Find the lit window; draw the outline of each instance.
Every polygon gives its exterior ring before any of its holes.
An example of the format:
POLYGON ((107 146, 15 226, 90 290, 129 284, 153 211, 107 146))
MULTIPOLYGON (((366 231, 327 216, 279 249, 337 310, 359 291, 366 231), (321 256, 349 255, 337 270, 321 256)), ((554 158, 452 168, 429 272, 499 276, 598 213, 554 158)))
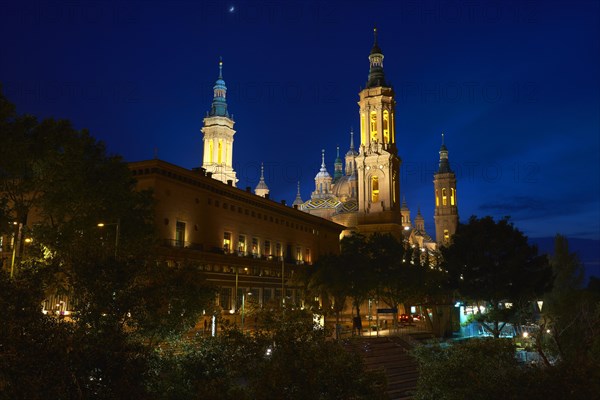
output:
POLYGON ((219 139, 218 144, 218 151, 217 158, 218 156, 217 163, 220 164, 222 163, 222 141, 223 140, 219 139))
POLYGON ((246 250, 246 245, 245 236, 243 235, 239 235, 238 240, 238 251, 240 254, 244 254, 246 250))
POLYGON ((453 207, 455 204, 455 189, 453 188, 451 188, 450 202, 453 207))
POLYGON ((442 203, 445 207, 447 204, 447 195, 446 188, 443 188, 442 191, 442 203))
POLYGON ((379 192, 378 177, 373 175, 371 179, 372 203, 378 202, 379 192))
POLYGON ((214 157, 214 146, 213 141, 211 138, 209 141, 209 163, 213 163, 214 157))
POLYGON ((375 111, 372 111, 370 115, 370 133, 371 141, 377 141, 377 115, 375 111))
POLYGON ((437 188, 435 192, 436 198, 436 207, 439 207, 440 203, 439 195, 439 191, 437 188))
POLYGON ((385 144, 389 143, 389 114, 387 110, 386 109, 383 113, 383 140, 385 144))
POLYGON ((444 239, 447 240, 449 239, 449 232, 446 228, 444 231, 444 239))
POLYGON ((256 256, 257 256, 259 252, 258 239, 256 238, 252 238, 252 254, 256 256))
POLYGON ((224 232, 223 243, 223 249, 225 253, 229 253, 231 248, 231 233, 229 232, 224 232))

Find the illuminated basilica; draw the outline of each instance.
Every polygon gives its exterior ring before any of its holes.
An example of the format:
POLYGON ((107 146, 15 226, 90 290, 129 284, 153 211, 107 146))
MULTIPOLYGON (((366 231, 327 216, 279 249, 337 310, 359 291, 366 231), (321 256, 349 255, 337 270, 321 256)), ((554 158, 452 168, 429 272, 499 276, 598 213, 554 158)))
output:
MULTIPOLYGON (((434 241, 425 230, 424 218, 419 211, 412 222, 408 205, 400 196, 400 169, 402 161, 398 154, 395 125, 395 96, 393 88, 386 79, 383 66, 384 55, 378 44, 375 29, 375 40, 369 56, 370 69, 366 85, 359 93, 360 143, 356 149, 354 143, 354 131, 350 131, 349 148, 343 160, 338 146, 332 175, 327 171, 324 149, 321 153, 321 166, 315 177, 315 187, 308 201, 302 200, 299 188, 293 206, 301 211, 327 219, 345 227, 342 236, 356 232, 368 235, 375 232, 389 233, 424 252, 435 253, 438 245, 447 245, 458 224, 456 177, 450 167, 447 149, 443 142, 439 152, 439 168, 433 177, 435 209, 434 216, 436 241, 434 241)), ((233 121, 229 118, 225 100, 226 87, 220 70, 219 77, 214 87, 214 98, 211 110, 204 120, 204 149, 203 168, 211 173, 213 178, 233 185, 237 182, 232 165, 233 121)), ((267 198, 269 191, 261 169, 260 181, 255 189, 255 194, 267 198)))

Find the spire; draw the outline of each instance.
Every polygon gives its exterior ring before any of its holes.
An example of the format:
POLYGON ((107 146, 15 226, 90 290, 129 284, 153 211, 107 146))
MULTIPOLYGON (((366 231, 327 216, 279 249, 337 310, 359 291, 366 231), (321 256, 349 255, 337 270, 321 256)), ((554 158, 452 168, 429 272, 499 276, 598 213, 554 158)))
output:
POLYGON ((350 135, 350 146, 349 150, 346 154, 346 157, 352 156, 356 156, 359 154, 355 151, 354 142, 354 136, 353 129, 351 126, 350 135))
POLYGON ((293 203, 293 206, 298 206, 298 207, 304 203, 301 197, 300 190, 300 183, 298 180, 297 187, 297 192, 296 197, 293 203))
POLYGON ((424 223, 424 219, 421 213, 420 212, 420 208, 419 206, 417 215, 415 218, 415 229, 421 232, 425 232, 424 223))
POLYGON ((375 26, 374 31, 374 43, 369 56, 370 65, 370 69, 368 79, 366 86, 368 88, 383 86, 386 86, 383 68, 383 61, 384 57, 382 51, 378 45, 377 38, 377 29, 375 26))
POLYGON ((408 210, 407 202, 406 201, 405 196, 403 196, 403 198, 401 208, 403 210, 408 210))
POLYGON ((337 150, 337 154, 334 165, 334 183, 340 178, 343 176, 343 163, 339 153, 339 146, 337 146, 336 149, 337 150))
POLYGON ((226 95, 227 88, 224 79, 223 81, 222 70, 223 63, 221 58, 219 64, 219 75, 217 79, 213 88, 214 94, 211 110, 209 112, 209 116, 220 116, 229 117, 229 114, 227 110, 226 95))
POLYGON ((261 163, 261 174, 259 182, 255 189, 255 194, 264 197, 269 194, 269 189, 265 182, 264 177, 264 166, 262 162, 261 163))
POLYGON ((439 153, 440 155, 439 166, 438 173, 451 173, 452 171, 450 168, 448 157, 448 150, 445 145, 444 142, 444 132, 442 132, 442 142, 439 153))
POLYGON ((319 171, 315 177, 315 191, 310 198, 325 198, 329 196, 331 192, 332 179, 328 172, 326 168, 325 161, 325 151, 323 148, 322 153, 322 162, 321 167, 319 171))

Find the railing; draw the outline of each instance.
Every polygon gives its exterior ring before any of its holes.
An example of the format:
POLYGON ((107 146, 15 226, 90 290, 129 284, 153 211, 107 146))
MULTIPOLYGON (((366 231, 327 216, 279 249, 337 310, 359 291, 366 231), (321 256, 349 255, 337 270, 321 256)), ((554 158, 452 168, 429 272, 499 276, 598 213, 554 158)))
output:
MULTIPOLYGON (((161 244, 166 247, 185 249, 233 256, 249 258, 271 262, 282 262, 283 258, 282 256, 266 255, 239 250, 231 250, 227 248, 216 247, 212 247, 209 249, 205 249, 203 244, 173 239, 164 239, 161 244)), ((290 257, 285 257, 285 264, 292 264, 301 265, 303 264, 310 265, 313 263, 294 259, 290 257)))
POLYGON ((190 242, 186 241, 182 241, 174 239, 164 239, 163 242, 163 246, 170 247, 179 248, 183 248, 202 251, 204 250, 204 248, 203 244, 199 243, 190 242))

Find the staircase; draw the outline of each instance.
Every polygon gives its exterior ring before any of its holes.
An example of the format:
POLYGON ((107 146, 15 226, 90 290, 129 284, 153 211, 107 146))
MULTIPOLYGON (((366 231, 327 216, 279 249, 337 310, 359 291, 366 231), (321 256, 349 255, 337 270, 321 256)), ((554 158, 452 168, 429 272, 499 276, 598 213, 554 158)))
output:
POLYGON ((387 378, 387 390, 390 400, 404 400, 411 399, 416 386, 418 376, 417 363, 409 354, 408 349, 412 346, 399 337, 358 337, 346 341, 345 345, 347 349, 361 355, 368 370, 383 370, 387 378))

